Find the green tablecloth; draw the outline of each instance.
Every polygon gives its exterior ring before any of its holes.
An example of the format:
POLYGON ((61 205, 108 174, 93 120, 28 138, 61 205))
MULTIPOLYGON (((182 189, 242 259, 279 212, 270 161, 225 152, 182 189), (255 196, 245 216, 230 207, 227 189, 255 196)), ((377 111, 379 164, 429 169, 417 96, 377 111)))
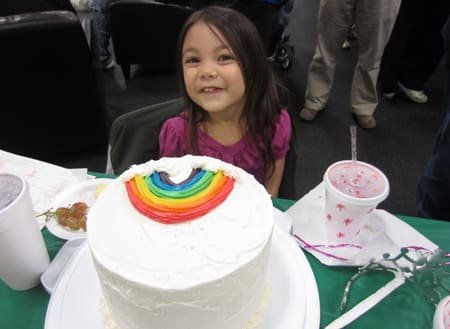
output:
MULTIPOLYGON (((431 328, 434 311, 434 306, 428 303, 409 283, 405 283, 371 310, 346 328, 382 328, 391 329, 431 328)), ((41 285, 27 291, 13 291, 0 281, 0 329, 44 329, 45 317, 49 296, 41 285)), ((322 264, 307 252, 305 253, 314 273, 318 287, 320 297, 321 317, 321 328, 339 316, 339 304, 346 283, 355 272, 355 268, 337 267, 328 267, 322 264)), ((445 250, 450 251, 450 223, 439 221, 402 216, 398 216, 445 250)), ((387 273, 375 273, 364 276, 356 281, 352 289, 349 301, 349 307, 378 289, 385 283, 391 279, 391 275, 387 273)), ((50 256, 54 257, 65 241, 55 237, 44 228, 43 234, 50 256)), ((281 210, 285 210, 294 203, 290 200, 274 199, 274 205, 281 210)), ((170 329, 182 329, 180 328, 166 328, 170 329)))

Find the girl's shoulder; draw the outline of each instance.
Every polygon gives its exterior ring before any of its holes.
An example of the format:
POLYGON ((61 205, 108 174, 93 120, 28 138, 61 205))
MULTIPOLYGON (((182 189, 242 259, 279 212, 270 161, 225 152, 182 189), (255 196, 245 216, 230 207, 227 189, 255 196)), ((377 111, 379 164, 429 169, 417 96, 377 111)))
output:
POLYGON ((186 117, 181 114, 170 118, 165 121, 162 126, 159 135, 159 140, 160 156, 182 156, 186 154, 188 149, 187 137, 186 133, 188 124, 186 117))
POLYGON ((284 109, 281 109, 280 113, 275 121, 275 128, 276 130, 285 129, 290 135, 291 127, 291 121, 290 116, 286 108, 282 108, 284 109))
POLYGON ((291 124, 290 115, 286 109, 282 109, 275 123, 275 127, 274 132, 272 143, 272 148, 276 159, 285 157, 288 150, 292 132, 292 128, 291 124))
POLYGON ((188 123, 186 117, 184 113, 181 113, 177 115, 169 118, 164 121, 161 128, 161 133, 165 133, 163 132, 174 134, 180 134, 180 133, 184 134, 187 128, 188 123))
POLYGON ((289 126, 291 122, 289 113, 288 112, 287 108, 282 108, 278 117, 278 122, 285 124, 287 124, 288 122, 289 126))

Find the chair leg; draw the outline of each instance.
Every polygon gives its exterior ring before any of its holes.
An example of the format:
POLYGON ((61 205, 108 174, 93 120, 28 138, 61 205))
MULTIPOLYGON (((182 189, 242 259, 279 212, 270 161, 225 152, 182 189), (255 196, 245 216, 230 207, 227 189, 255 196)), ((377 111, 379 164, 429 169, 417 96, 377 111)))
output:
POLYGON ((126 80, 130 80, 130 70, 131 72, 130 66, 132 65, 128 64, 121 64, 121 68, 124 76, 126 80))

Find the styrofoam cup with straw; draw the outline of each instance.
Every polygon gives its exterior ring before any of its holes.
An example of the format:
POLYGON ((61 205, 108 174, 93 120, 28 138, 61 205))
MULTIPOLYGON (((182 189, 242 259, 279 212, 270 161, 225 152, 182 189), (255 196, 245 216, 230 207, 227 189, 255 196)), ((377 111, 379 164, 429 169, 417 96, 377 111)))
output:
POLYGON ((357 161, 356 156, 356 127, 352 126, 350 129, 351 134, 352 160, 341 161, 334 163, 328 167, 324 175, 325 193, 325 211, 324 218, 326 235, 328 241, 350 242, 358 235, 361 229, 367 222, 372 212, 377 206, 381 202, 386 199, 389 193, 389 183, 385 175, 377 168, 365 162, 357 161))

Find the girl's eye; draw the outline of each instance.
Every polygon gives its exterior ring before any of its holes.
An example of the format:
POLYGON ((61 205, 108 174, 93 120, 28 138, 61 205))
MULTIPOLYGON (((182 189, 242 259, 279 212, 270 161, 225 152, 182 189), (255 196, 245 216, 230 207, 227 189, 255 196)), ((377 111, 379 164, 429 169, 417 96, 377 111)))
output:
POLYGON ((234 60, 234 57, 231 55, 225 54, 223 54, 219 56, 218 60, 223 62, 224 61, 229 61, 234 60))
POLYGON ((184 60, 186 61, 183 61, 187 64, 191 64, 200 62, 199 61, 199 59, 195 57, 190 57, 184 60))

